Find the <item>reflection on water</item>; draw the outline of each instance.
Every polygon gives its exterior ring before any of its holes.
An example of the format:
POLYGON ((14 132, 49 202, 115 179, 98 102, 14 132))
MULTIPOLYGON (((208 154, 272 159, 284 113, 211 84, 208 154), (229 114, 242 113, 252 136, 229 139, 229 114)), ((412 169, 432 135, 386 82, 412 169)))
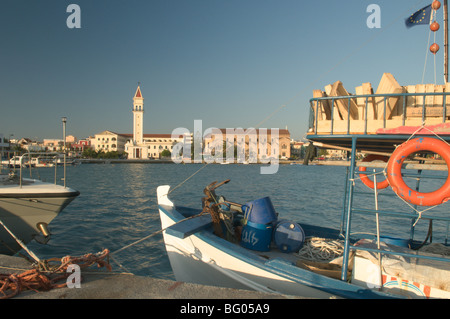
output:
MULTIPOLYGON (((49 226, 53 236, 49 243, 45 246, 33 243, 28 246, 41 258, 62 257, 66 255, 79 255, 98 252, 107 247, 112 252, 159 230, 160 226, 156 200, 156 188, 160 185, 170 185, 174 187, 184 181, 201 168, 202 164, 84 164, 74 167, 68 167, 68 185, 80 191, 81 195, 68 206, 49 226)), ((269 195, 281 218, 294 220, 298 222, 331 226, 338 229, 343 208, 344 181, 346 172, 345 167, 288 165, 280 165, 278 173, 271 175, 261 175, 259 165, 224 165, 210 164, 170 194, 171 199, 186 206, 196 207, 200 208, 204 187, 214 181, 232 179, 230 183, 219 188, 217 192, 232 201, 242 203, 269 195)), ((173 278, 161 235, 156 235, 148 240, 125 250, 115 256, 126 268, 136 274, 171 279, 173 278)), ((408 236, 410 221, 403 219, 388 223, 381 217, 381 231, 397 237, 408 236)), ((410 208, 393 196, 390 188, 380 191, 380 209, 410 211, 410 208)), ((359 215, 352 222, 356 232, 362 231, 375 233, 375 217, 371 215, 359 215)), ((373 195, 367 194, 368 188, 356 181, 357 197, 354 204, 363 207, 374 208, 373 195)), ((424 219, 418 223, 419 238, 425 238, 429 223, 424 219)), ((44 178, 53 173, 41 168, 39 175, 44 178)), ((433 212, 433 214, 446 214, 446 205, 433 212)), ((122 270, 114 266, 117 271, 122 270)))

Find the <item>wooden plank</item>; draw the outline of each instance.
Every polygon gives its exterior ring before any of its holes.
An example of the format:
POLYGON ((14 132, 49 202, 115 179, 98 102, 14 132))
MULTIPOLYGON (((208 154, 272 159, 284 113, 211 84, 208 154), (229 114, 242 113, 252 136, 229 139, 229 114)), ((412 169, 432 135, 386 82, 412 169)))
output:
MULTIPOLYGON (((436 106, 426 107, 425 117, 442 117, 443 115, 443 110, 442 105, 440 106, 436 106)), ((417 107, 413 108, 407 109, 407 117, 418 117, 422 118, 423 107, 417 107)), ((450 106, 447 106, 446 113, 446 114, 450 114, 450 106)))
MULTIPOLYGON (((355 91, 356 95, 368 95, 373 94, 373 90, 371 84, 372 83, 363 83, 362 85, 355 88, 355 91)), ((367 100, 367 119, 369 120, 376 119, 375 111, 374 106, 374 98, 372 97, 368 97, 367 100)), ((366 98, 356 98, 358 107, 359 117, 360 120, 364 120, 366 119, 365 115, 366 105, 366 98)))
MULTIPOLYGON (((393 94, 402 93, 402 88, 395 79, 392 74, 388 73, 384 73, 381 79, 377 89, 376 94, 393 94)), ((387 97, 386 100, 386 119, 390 118, 394 109, 400 100, 399 97, 387 97)), ((376 107, 377 111, 378 119, 384 119, 384 98, 375 98, 376 107)))
MULTIPOLYGON (((401 97, 400 97, 394 109, 392 114, 392 118, 401 118, 402 114, 403 114, 403 106, 404 102, 403 100, 407 98, 403 96, 401 97)), ((401 93, 406 93, 406 89, 405 87, 401 87, 401 93)))
MULTIPOLYGON (((365 98, 356 98, 356 102, 358 109, 358 118, 359 120, 363 120, 365 117, 365 98)), ((355 87, 355 94, 358 95, 363 95, 363 89, 362 84, 361 86, 355 87)))
MULTIPOLYGON (((425 104, 426 108, 431 107, 433 106, 434 102, 434 96, 432 95, 428 95, 426 96, 425 97, 425 104)), ((433 84, 426 84, 425 87, 426 93, 434 93, 435 91, 435 85, 433 84)))
MULTIPOLYGON (((418 107, 422 108, 423 106, 424 100, 424 96, 416 96, 416 107, 418 107)), ((426 86, 423 84, 417 84, 416 87, 416 93, 426 93, 426 86)))
MULTIPOLYGON (((343 119, 346 120, 348 119, 350 113, 350 119, 358 119, 358 108, 354 100, 355 99, 350 99, 350 110, 349 108, 348 99, 337 99, 335 102, 343 119)), ((336 81, 332 86, 329 96, 351 96, 346 90, 343 85, 341 81, 336 81)))
MULTIPOLYGON (((319 115, 318 119, 320 120, 324 120, 331 119, 331 104, 329 100, 321 100, 323 101, 318 101, 318 111, 317 109, 319 115)), ((318 90, 313 90, 313 98, 318 98, 327 96, 324 91, 318 90)), ((317 104, 315 101, 313 106, 315 109, 317 104)))
MULTIPOLYGON (((329 103, 330 107, 332 110, 333 115, 333 119, 336 120, 342 119, 341 115, 340 114, 337 106, 335 102, 333 107, 332 102, 330 99, 329 103)), ((328 96, 330 96, 332 90, 332 86, 331 84, 324 86, 325 92, 325 94, 328 96)))
MULTIPOLYGON (((446 83, 444 87, 444 92, 449 92, 450 94, 450 83, 446 83)), ((450 95, 447 95, 445 101, 447 107, 450 106, 450 95)), ((450 117, 450 114, 446 113, 449 115, 450 117)))
POLYGON ((211 214, 203 214, 201 216, 189 219, 184 220, 167 228, 166 233, 179 238, 183 239, 199 231, 204 229, 212 224, 211 214))
MULTIPOLYGON (((416 105, 416 96, 412 96, 407 96, 406 103, 407 110, 409 108, 415 107, 416 105)), ((406 86, 406 93, 416 93, 416 86, 414 85, 410 85, 406 86)))
MULTIPOLYGON (((371 98, 368 98, 367 117, 368 120, 376 119, 377 118, 375 106, 375 101, 374 97, 369 97, 371 98)), ((362 85, 364 94, 373 94, 373 87, 372 89, 371 83, 363 83, 362 85)))
MULTIPOLYGON (((442 109, 443 105, 443 95, 438 95, 434 96, 434 107, 439 107, 439 105, 442 109)), ((435 85, 434 90, 435 93, 443 93, 445 89, 445 85, 435 85)))

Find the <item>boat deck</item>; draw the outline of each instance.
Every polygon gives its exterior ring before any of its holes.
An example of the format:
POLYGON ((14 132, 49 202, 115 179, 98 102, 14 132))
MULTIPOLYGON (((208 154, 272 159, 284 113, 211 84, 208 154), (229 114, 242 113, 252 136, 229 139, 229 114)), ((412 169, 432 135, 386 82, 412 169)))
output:
MULTIPOLYGON (((357 138, 357 150, 376 150, 389 152, 413 135, 420 136, 432 136, 437 133, 445 141, 450 141, 450 89, 450 83, 444 86, 432 85, 422 85, 401 87, 396 83, 390 93, 376 94, 362 94, 352 95, 342 88, 342 83, 338 82, 333 85, 334 90, 328 88, 327 93, 315 90, 314 97, 310 101, 310 114, 309 129, 307 137, 311 141, 333 145, 340 147, 350 148, 353 140, 357 138)), ((362 92, 373 92, 370 90, 362 92)))

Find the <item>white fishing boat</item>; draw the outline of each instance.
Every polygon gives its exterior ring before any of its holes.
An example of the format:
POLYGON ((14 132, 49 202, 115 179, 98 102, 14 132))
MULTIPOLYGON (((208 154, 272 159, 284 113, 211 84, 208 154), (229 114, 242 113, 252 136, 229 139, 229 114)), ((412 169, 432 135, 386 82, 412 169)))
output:
MULTIPOLYGON (((48 226, 53 219, 72 201, 79 195, 79 192, 71 188, 56 184, 56 178, 54 183, 50 183, 35 179, 22 177, 25 170, 21 165, 17 175, 13 173, 1 174, 0 177, 0 254, 13 254, 22 249, 21 243, 26 245, 29 242, 34 239, 41 243, 46 243, 50 238, 50 234, 48 226)), ((25 160, 25 156, 18 159, 20 164, 25 160)))
MULTIPOLYGON (((166 185, 157 189, 159 209, 165 244, 170 263, 177 281, 242 289, 250 289, 263 292, 317 298, 450 298, 449 276, 450 272, 449 259, 439 253, 449 253, 449 248, 443 245, 439 246, 442 251, 431 253, 413 248, 418 242, 385 237, 380 237, 382 241, 365 238, 350 238, 337 229, 296 223, 291 221, 280 221, 279 216, 272 218, 272 222, 261 224, 250 222, 252 217, 242 213, 241 205, 227 201, 215 195, 214 188, 210 186, 205 189, 219 205, 209 202, 218 215, 212 218, 211 211, 201 214, 201 210, 176 205, 167 197, 171 187, 166 185), (315 260, 310 258, 315 248, 332 250, 327 252, 327 260, 319 256, 315 260), (378 252, 382 252, 383 273, 380 273, 378 252), (219 221, 216 225, 213 220, 219 221)), ((262 217, 273 216, 273 210, 269 209, 272 213, 263 212, 262 217)))

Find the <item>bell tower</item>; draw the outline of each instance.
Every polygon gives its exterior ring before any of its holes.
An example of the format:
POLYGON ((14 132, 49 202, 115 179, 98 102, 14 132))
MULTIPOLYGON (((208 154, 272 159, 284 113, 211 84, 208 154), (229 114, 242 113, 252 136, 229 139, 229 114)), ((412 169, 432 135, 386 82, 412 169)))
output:
POLYGON ((141 92, 139 84, 136 91, 136 92, 133 98, 133 110, 132 108, 133 116, 133 143, 139 145, 143 144, 143 118, 144 108, 143 110, 144 99, 141 92))

